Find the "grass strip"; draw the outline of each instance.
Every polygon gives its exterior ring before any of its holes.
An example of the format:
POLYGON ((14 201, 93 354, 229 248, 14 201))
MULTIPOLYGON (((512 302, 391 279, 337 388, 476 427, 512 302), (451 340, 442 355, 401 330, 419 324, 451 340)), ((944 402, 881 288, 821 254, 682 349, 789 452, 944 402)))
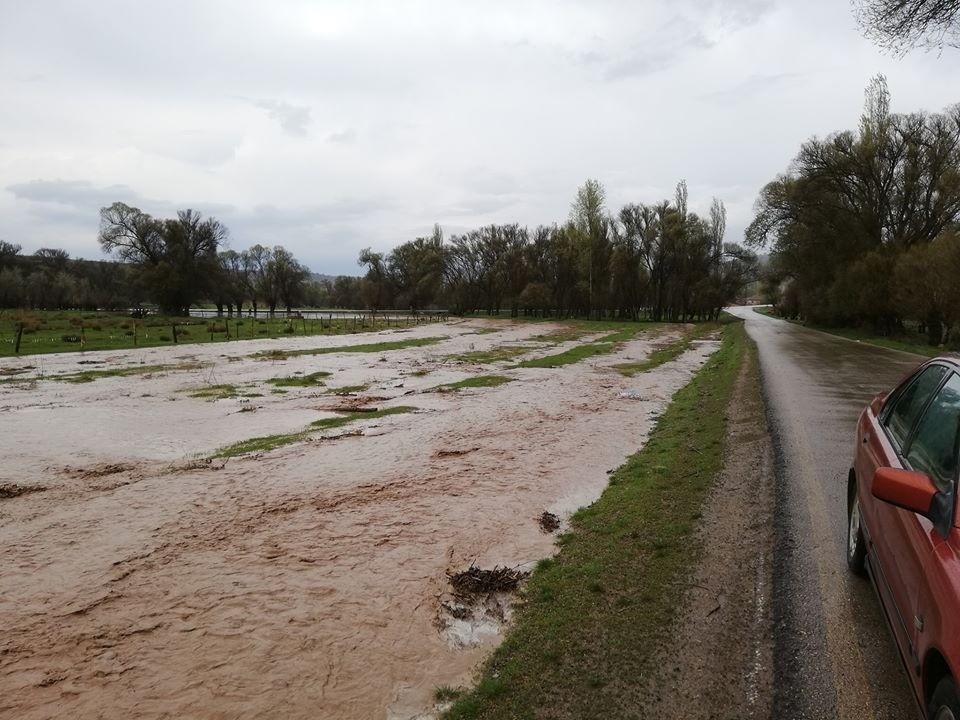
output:
POLYGON ((324 385, 323 380, 332 374, 323 370, 306 375, 295 375, 287 377, 268 379, 266 382, 278 387, 311 387, 324 385))
POLYGON ((189 392, 189 397, 214 400, 234 398, 239 394, 239 390, 237 386, 232 384, 219 384, 212 385, 189 392))
POLYGON ((553 717, 594 719, 634 716, 660 640, 665 639, 678 608, 678 584, 699 557, 694 534, 704 498, 722 466, 726 429, 725 412, 747 344, 741 323, 726 325, 722 345, 688 385, 678 391, 645 446, 614 473, 600 500, 573 515, 570 532, 561 537, 558 555, 540 562, 523 591, 523 602, 516 608, 515 621, 502 644, 485 664, 478 685, 455 703, 445 716, 448 720, 553 717))
POLYGON ((447 335, 437 337, 415 338, 405 340, 324 348, 316 348, 296 350, 271 350, 254 353, 249 357, 267 360, 281 360, 293 357, 319 355, 337 353, 371 353, 382 352, 433 345, 447 339, 447 335))
POLYGON ((414 412, 416 408, 409 406, 395 406, 397 407, 385 408, 370 412, 347 412, 340 416, 336 417, 326 418, 312 422, 310 428, 323 430, 341 427, 356 421, 374 419, 394 415, 414 412))
POLYGON ((399 414, 413 412, 416 408, 408 406, 389 407, 370 412, 347 412, 338 417, 326 418, 314 422, 307 428, 298 432, 257 437, 235 443, 224 447, 211 456, 212 459, 229 458, 256 452, 266 452, 290 444, 303 441, 316 431, 340 427, 361 420, 367 420, 399 414))
MULTIPOLYGON (((645 322, 615 327, 615 332, 606 335, 592 342, 583 344, 563 352, 520 362, 516 367, 527 368, 550 368, 573 364, 594 356, 610 353, 617 349, 619 343, 634 339, 640 334, 665 327, 664 323, 645 322)), ((539 336, 535 338, 550 342, 559 342, 577 339, 588 334, 594 334, 599 329, 610 329, 610 325, 599 321, 580 321, 575 327, 552 334, 539 336)))
POLYGON ((848 339, 857 341, 889 349, 930 357, 935 357, 952 351, 945 348, 930 346, 919 333, 915 338, 911 336, 887 337, 874 335, 862 328, 831 328, 807 323, 803 321, 787 318, 778 315, 770 308, 754 308, 754 312, 812 329, 848 339))
POLYGON ((482 375, 469 378, 459 381, 438 386, 435 390, 449 390, 456 391, 469 388, 479 388, 496 387, 511 382, 512 378, 499 375, 482 375))
POLYGON ((458 355, 449 356, 449 359, 481 364, 490 364, 496 362, 513 360, 517 357, 535 349, 533 346, 502 346, 487 350, 466 352, 458 355))
POLYGON ((366 391, 369 388, 369 384, 358 384, 356 385, 350 385, 333 388, 329 391, 334 394, 339 395, 347 395, 359 393, 366 391))
POLYGON ((204 367, 199 363, 184 363, 180 364, 145 365, 97 370, 87 370, 71 373, 47 376, 47 379, 73 383, 86 383, 109 377, 123 377, 173 371, 195 370, 204 367))
POLYGON ((704 337, 709 334, 717 331, 722 327, 720 323, 707 322, 696 325, 677 340, 653 352, 643 361, 636 363, 625 363, 614 366, 621 374, 630 377, 640 373, 648 371, 674 359, 689 349, 693 342, 704 337))
POLYGON ((520 362, 516 367, 525 368, 553 368, 576 363, 591 357, 612 352, 616 348, 616 344, 612 342, 595 342, 582 344, 563 352, 520 362))
POLYGON ((386 324, 383 318, 293 318, 212 317, 208 318, 149 315, 144 318, 132 318, 128 313, 108 312, 0 310, 0 357, 15 355, 15 340, 18 330, 22 327, 20 355, 140 348, 231 341, 246 339, 341 335, 419 324, 422 318, 394 318, 386 324))

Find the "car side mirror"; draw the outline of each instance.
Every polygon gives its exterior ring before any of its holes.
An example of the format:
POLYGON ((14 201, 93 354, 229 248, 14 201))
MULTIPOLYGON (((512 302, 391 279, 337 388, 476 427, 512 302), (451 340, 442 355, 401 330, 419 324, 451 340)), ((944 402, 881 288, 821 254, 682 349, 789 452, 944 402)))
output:
POLYGON ((932 480, 924 473, 888 467, 881 467, 876 470, 872 482, 871 491, 873 496, 883 501, 930 518, 934 507, 934 499, 938 491, 932 480))

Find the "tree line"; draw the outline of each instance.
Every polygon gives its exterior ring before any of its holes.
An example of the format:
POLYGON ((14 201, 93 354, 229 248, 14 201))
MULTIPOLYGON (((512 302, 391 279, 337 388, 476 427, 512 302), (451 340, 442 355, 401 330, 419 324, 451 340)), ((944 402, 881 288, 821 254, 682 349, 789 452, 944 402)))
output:
POLYGON ((687 183, 678 183, 674 200, 650 204, 627 204, 614 214, 607 210, 603 185, 590 179, 578 191, 566 223, 539 226, 532 230, 519 224, 491 225, 445 239, 438 225, 431 235, 402 243, 386 254, 363 249, 357 262, 367 269, 359 289, 365 306, 374 309, 443 307, 459 314, 476 312, 590 317, 647 318, 672 321, 717 317, 722 308, 736 298, 755 274, 756 256, 738 245, 724 242, 727 214, 721 201, 715 199, 707 218, 688 210, 687 183))
POLYGON ((592 317, 649 318, 666 321, 716 317, 755 275, 756 257, 739 246, 725 242, 726 210, 717 199, 705 218, 689 210, 686 182, 678 184, 674 199, 652 204, 627 204, 614 215, 606 209, 604 187, 590 179, 578 191, 567 222, 529 229, 516 224, 488 226, 446 239, 438 225, 429 236, 402 243, 386 254, 367 249, 360 253, 359 263, 367 269, 364 276, 313 280, 309 271, 286 248, 257 245, 242 251, 225 248, 230 233, 220 221, 186 209, 169 218, 157 218, 119 201, 100 210, 99 244, 115 262, 73 260, 63 250, 41 249, 31 256, 20 256, 20 246, 0 242, 0 303, 1 307, 125 309, 152 303, 165 315, 187 315, 192 304, 213 303, 221 313, 317 307, 416 310, 447 309, 460 314, 477 312, 592 317))
POLYGON ((335 283, 312 282, 310 271, 282 246, 268 247, 259 244, 240 252, 224 247, 229 235, 226 227, 214 218, 205 218, 194 210, 179 211, 175 218, 156 219, 138 209, 118 202, 101 210, 99 242, 103 250, 120 262, 71 259, 63 249, 42 248, 30 256, 21 255, 21 246, 0 240, 0 308, 115 310, 135 308, 152 303, 164 314, 186 316, 191 305, 206 302, 229 314, 262 307, 273 313, 278 307, 289 311, 298 305, 326 305, 335 300, 346 302, 357 300, 356 291, 351 296, 335 283))
POLYGON ((766 293, 783 314, 830 326, 867 326, 883 336, 904 331, 907 322, 916 322, 932 346, 943 343, 960 319, 960 104, 939 113, 892 114, 886 79, 880 76, 870 82, 860 128, 805 142, 787 172, 765 186, 757 202, 755 218, 747 230, 747 242, 755 247, 771 247, 770 267, 765 278, 766 293))

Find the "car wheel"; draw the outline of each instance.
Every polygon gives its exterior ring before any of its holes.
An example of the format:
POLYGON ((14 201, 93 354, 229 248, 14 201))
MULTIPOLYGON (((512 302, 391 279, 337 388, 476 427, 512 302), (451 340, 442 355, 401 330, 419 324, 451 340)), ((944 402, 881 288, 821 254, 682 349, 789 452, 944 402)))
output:
POLYGON ((861 517, 858 493, 854 489, 849 505, 848 514, 847 564, 850 570, 857 575, 864 575, 866 550, 861 524, 861 517))
POLYGON ((952 678, 948 676, 940 680, 935 689, 929 705, 928 716, 931 720, 960 720, 960 698, 955 684, 952 678))

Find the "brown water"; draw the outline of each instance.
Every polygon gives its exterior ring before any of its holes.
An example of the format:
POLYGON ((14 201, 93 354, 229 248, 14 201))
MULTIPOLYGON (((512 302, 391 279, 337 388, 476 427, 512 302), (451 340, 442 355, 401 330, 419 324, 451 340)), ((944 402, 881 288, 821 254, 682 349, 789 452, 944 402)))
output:
POLYGON ((431 717, 434 688, 469 682, 472 671, 500 638, 498 622, 452 623, 440 607, 449 598, 446 572, 479 566, 532 564, 553 552, 553 540, 536 523, 544 509, 563 517, 600 495, 610 470, 643 444, 653 418, 714 349, 715 343, 699 343, 679 359, 634 379, 623 378, 609 366, 645 356, 664 336, 632 341, 616 353, 556 369, 495 369, 450 360, 452 354, 523 342, 537 347, 524 358, 565 350, 529 341, 549 326, 491 324, 499 332, 477 335, 484 322, 427 326, 379 339, 446 335, 439 345, 380 354, 334 354, 266 363, 247 356, 256 350, 375 342, 374 336, 301 339, 8 360, 3 368, 34 366, 29 376, 132 364, 191 364, 189 369, 145 377, 106 378, 80 385, 44 380, 27 387, 0 386, 0 435, 5 457, 0 482, 46 486, 47 490, 0 501, 0 622, 0 716, 22 719, 58 717, 402 718, 431 717), (332 404, 324 388, 294 388, 286 395, 272 395, 263 379, 326 369, 331 387, 369 382, 375 406, 412 405, 419 411, 365 422, 264 454, 208 464, 196 459, 231 441, 301 429, 332 404), (183 390, 227 382, 252 384, 264 397, 211 401, 189 398, 183 390), (498 371, 516 380, 503 386, 455 393, 423 393, 437 384, 498 371), (624 390, 636 390, 641 400, 617 397, 624 390))

